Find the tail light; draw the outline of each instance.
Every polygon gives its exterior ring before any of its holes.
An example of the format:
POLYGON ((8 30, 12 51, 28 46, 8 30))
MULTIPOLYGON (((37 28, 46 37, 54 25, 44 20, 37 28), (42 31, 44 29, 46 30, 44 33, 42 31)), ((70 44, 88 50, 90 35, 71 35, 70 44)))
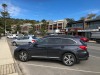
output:
POLYGON ((33 43, 37 41, 36 40, 32 40, 33 43))
POLYGON ((79 46, 79 48, 81 48, 83 50, 87 50, 87 46, 79 46))

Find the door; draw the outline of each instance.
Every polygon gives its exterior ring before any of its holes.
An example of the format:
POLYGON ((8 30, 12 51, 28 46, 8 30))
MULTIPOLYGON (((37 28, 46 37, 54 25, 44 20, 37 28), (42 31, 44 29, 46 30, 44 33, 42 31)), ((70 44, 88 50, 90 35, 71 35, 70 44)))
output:
POLYGON ((48 44, 46 48, 47 50, 47 54, 49 58, 59 58, 60 57, 61 49, 62 51, 61 42, 61 38, 49 38, 48 40, 48 44))
POLYGON ((20 45, 24 44, 22 43, 23 37, 20 37, 16 39, 16 43, 19 45, 20 45))
POLYGON ((29 41, 29 36, 24 36, 22 40, 22 44, 27 44, 31 41, 29 41))
POLYGON ((45 58, 47 57, 47 49, 46 51, 47 43, 47 39, 45 39, 41 38, 43 39, 38 39, 36 43, 33 45, 32 46, 29 50, 31 51, 29 51, 32 57, 36 57, 45 58))

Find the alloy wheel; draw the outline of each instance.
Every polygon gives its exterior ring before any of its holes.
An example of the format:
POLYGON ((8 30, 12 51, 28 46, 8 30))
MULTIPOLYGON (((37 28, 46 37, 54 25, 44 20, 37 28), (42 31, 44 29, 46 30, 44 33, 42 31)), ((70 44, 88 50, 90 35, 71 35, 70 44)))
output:
POLYGON ((26 62, 28 59, 28 53, 26 51, 22 51, 19 53, 19 57, 20 61, 26 62))
POLYGON ((64 53, 63 59, 63 63, 67 66, 71 66, 75 64, 76 60, 75 56, 74 55, 70 53, 66 53, 65 55, 64 53))

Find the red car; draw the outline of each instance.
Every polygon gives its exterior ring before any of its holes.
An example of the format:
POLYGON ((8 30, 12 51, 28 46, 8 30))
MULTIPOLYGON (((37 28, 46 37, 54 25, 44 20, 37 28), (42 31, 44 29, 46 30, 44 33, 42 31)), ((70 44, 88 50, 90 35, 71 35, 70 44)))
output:
POLYGON ((74 36, 81 39, 82 41, 87 42, 89 41, 89 39, 83 36, 74 36))

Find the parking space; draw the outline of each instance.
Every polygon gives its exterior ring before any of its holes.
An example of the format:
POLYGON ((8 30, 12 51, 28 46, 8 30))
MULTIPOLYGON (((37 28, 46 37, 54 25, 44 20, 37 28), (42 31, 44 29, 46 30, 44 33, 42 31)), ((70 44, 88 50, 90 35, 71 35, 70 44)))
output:
POLYGON ((99 61, 100 63, 100 58, 90 57, 91 58, 87 61, 83 61, 79 64, 75 64, 74 66, 69 67, 62 64, 61 62, 52 60, 37 59, 32 59, 31 61, 27 62, 24 63, 20 62, 19 63, 22 68, 26 69, 27 70, 23 70, 26 74, 28 71, 28 74, 33 75, 42 75, 40 74, 45 75, 67 75, 65 74, 73 75, 77 75, 75 74, 80 75, 100 75, 100 69, 99 65, 100 67, 99 61))
MULTIPOLYGON (((100 75, 100 66, 99 68, 100 64, 100 59, 99 55, 95 55, 98 54, 96 53, 100 54, 99 51, 100 53, 99 49, 97 53, 92 52, 93 51, 95 51, 95 49, 91 50, 92 49, 89 49, 90 55, 89 60, 85 61, 82 61, 78 64, 73 65, 75 66, 70 66, 70 67, 63 65, 62 62, 53 60, 39 59, 33 59, 27 62, 22 62, 18 61, 18 62, 20 66, 23 70, 23 72, 27 75, 68 75, 66 74, 71 75, 100 75)), ((12 54, 15 47, 11 46, 12 52, 12 54)), ((88 45, 90 46, 89 43, 88 45)))

